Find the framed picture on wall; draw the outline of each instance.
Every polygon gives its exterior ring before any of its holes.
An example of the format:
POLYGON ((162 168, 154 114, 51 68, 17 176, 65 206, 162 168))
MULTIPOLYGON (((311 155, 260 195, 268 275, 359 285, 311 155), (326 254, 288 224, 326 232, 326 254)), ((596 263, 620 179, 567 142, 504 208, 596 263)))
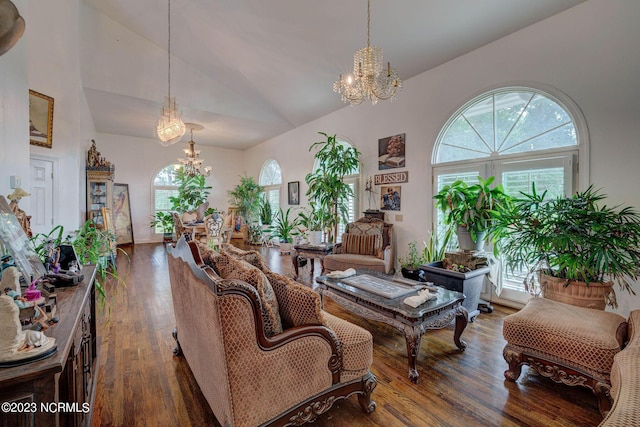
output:
POLYGON ((405 167, 405 134, 403 133, 384 138, 378 140, 378 152, 379 150, 378 166, 379 170, 405 167))
POLYGON ((30 138, 30 144, 48 148, 52 148, 52 130, 53 118, 54 98, 29 89, 29 110, 30 128, 29 132, 30 138))
POLYGON ((112 215, 116 238, 117 245, 134 244, 132 225, 130 203, 128 184, 123 184, 113 183, 113 211, 112 215))
POLYGON ((296 182, 289 182, 288 185, 288 204, 291 205, 298 205, 300 204, 299 195, 299 181, 294 181, 296 182))
POLYGON ((401 211, 401 186, 381 186, 380 209, 384 210, 401 211))

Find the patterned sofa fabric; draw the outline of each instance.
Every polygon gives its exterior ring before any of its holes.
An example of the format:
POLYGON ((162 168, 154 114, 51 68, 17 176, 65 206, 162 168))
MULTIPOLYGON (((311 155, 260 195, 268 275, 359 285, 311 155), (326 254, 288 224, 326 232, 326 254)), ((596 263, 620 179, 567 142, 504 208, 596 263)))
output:
MULTIPOLYGON (((243 260, 213 251, 181 238, 175 247, 167 247, 176 329, 174 336, 178 344, 174 354, 184 356, 201 390, 221 425, 233 427, 251 427, 261 425, 299 425, 313 421, 321 414, 330 410, 334 403, 355 394, 364 413, 371 413, 376 407, 370 396, 378 381, 370 370, 373 355, 371 334, 364 329, 322 311, 318 293, 285 277, 267 270, 263 271, 243 260), (284 331, 268 336, 263 323, 267 316, 263 308, 269 306, 259 291, 261 277, 266 278, 276 297, 284 331)), ((264 262, 258 254, 257 263, 264 266, 264 262)), ((236 257, 247 257, 247 253, 236 253, 236 257)))

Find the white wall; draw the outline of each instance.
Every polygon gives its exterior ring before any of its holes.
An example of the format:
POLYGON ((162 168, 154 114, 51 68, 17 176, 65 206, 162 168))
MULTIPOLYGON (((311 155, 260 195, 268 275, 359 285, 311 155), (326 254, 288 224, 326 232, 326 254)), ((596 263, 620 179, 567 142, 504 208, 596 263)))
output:
MULTIPOLYGON (((404 255, 408 241, 424 239, 431 226, 432 216, 431 154, 437 134, 448 118, 467 101, 490 88, 515 82, 534 82, 555 87, 573 99, 584 113, 589 129, 591 145, 590 181, 609 195, 611 203, 623 203, 640 207, 640 173, 637 164, 640 159, 640 91, 638 81, 640 62, 637 46, 640 34, 637 18, 640 14, 640 2, 628 0, 592 0, 476 50, 407 81, 396 101, 345 108, 272 139, 246 152, 245 163, 248 171, 258 171, 265 157, 272 157, 280 163, 285 181, 300 180, 305 192, 304 175, 310 171, 313 159, 307 148, 318 139, 317 130, 346 137, 363 152, 364 167, 361 176, 366 177, 377 173, 377 139, 399 133, 406 132, 408 183, 402 185, 402 222, 396 221, 395 213, 386 217, 395 224, 399 255, 404 255)), ((621 314, 625 314, 632 308, 640 308, 640 300, 618 291, 621 314)), ((366 196, 361 193, 362 207, 366 207, 366 196)))
MULTIPOLYGON (((162 235, 155 235, 149 226, 153 212, 151 185, 157 172, 168 165, 175 163, 178 157, 184 157, 183 149, 188 147, 187 142, 181 142, 168 147, 163 147, 155 140, 108 134, 97 134, 96 145, 104 157, 115 165, 115 182, 129 185, 130 200, 133 230, 135 243, 143 243, 162 240, 162 235)), ((229 206, 227 192, 239 183, 239 176, 243 174, 243 151, 197 145, 197 136, 193 135, 197 150, 201 150, 201 158, 205 160, 205 165, 214 167, 210 176, 205 180, 212 188, 208 199, 210 206, 224 211, 229 206)))

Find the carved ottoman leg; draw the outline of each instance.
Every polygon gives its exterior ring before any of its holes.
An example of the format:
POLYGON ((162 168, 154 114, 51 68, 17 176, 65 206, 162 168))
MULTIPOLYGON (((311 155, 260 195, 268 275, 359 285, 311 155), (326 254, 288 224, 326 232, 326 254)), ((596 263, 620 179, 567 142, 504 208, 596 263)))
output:
POLYGON ((376 408, 376 404, 371 398, 371 394, 374 389, 377 385, 377 379, 373 373, 369 373, 369 375, 362 380, 362 393, 357 394, 359 403, 363 411, 368 414, 373 412, 376 408))
POLYGON ((505 360, 509 365, 509 369, 504 372, 505 379, 512 381, 516 381, 519 377, 521 373, 522 361, 522 357, 521 353, 510 350, 507 345, 503 350, 503 356, 505 360))
POLYGON ((182 352, 180 344, 178 340, 178 336, 177 329, 174 329, 172 333, 172 335, 174 339, 176 342, 176 346, 173 351, 174 356, 178 356, 182 354, 182 352))

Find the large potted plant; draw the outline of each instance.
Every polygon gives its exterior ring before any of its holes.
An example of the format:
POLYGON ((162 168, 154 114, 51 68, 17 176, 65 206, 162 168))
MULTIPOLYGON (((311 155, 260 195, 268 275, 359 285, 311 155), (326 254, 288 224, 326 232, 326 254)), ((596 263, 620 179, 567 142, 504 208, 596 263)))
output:
POLYGON ((294 236, 298 235, 298 228, 300 224, 300 220, 298 216, 290 218, 291 207, 289 207, 285 214, 280 207, 278 214, 277 212, 269 229, 270 237, 279 239, 280 252, 285 253, 290 252, 294 236))
POLYGON ((252 176, 240 176, 240 183, 231 190, 228 191, 230 205, 238 207, 238 212, 244 221, 244 228, 243 233, 245 241, 249 243, 259 243, 262 231, 259 222, 263 198, 264 188, 257 183, 252 176))
POLYGON ((634 294, 629 280, 636 280, 640 273, 640 214, 632 207, 608 206, 602 203, 606 196, 591 186, 584 191, 565 197, 546 198, 546 191, 539 194, 533 184, 531 194, 523 194, 513 202, 512 209, 496 213, 492 237, 495 242, 495 251, 503 257, 508 269, 526 273, 525 285, 528 291, 537 294, 542 293, 545 297, 576 305, 604 309, 607 304, 613 307, 617 306, 612 284, 616 283, 623 289, 634 294), (586 294, 595 292, 594 301, 586 294))
POLYGON ((348 204, 349 198, 354 197, 353 191, 350 185, 344 182, 344 176, 351 174, 359 168, 360 162, 360 153, 356 148, 338 141, 335 135, 331 136, 319 131, 327 140, 313 143, 308 151, 317 150, 314 156, 319 165, 318 169, 306 176, 305 180, 308 185, 306 196, 315 203, 319 210, 325 213, 324 226, 329 233, 328 241, 335 242, 339 222, 348 222, 348 204))
POLYGON ((507 208, 512 198, 505 193, 501 185, 491 187, 495 177, 491 176, 485 180, 478 176, 478 183, 470 185, 460 179, 451 184, 446 185, 434 196, 436 208, 444 214, 444 223, 455 229, 458 237, 458 242, 461 250, 468 251, 475 250, 479 251, 483 250, 487 233, 491 227, 493 219, 493 211, 507 208))
POLYGON ((317 206, 315 202, 311 201, 308 208, 304 209, 298 214, 300 226, 304 228, 307 231, 308 235, 309 244, 314 245, 319 245, 323 242, 324 226, 326 213, 317 206))
POLYGON ((151 228, 156 228, 157 231, 163 232, 163 240, 166 242, 170 242, 173 238, 173 233, 174 223, 172 214, 168 211, 158 211, 153 219, 150 224, 151 228))

